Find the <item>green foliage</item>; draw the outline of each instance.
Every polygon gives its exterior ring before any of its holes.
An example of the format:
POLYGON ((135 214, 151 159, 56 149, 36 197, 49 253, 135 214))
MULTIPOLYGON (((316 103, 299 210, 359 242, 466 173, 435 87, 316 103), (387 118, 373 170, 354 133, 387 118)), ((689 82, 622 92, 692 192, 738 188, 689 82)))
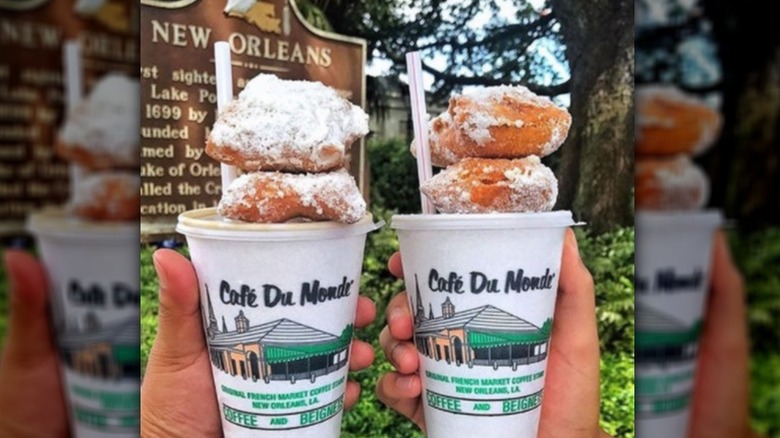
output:
POLYGON ((374 140, 368 143, 367 152, 370 159, 371 184, 370 189, 370 197, 373 205, 391 209, 403 214, 419 213, 421 210, 416 162, 409 150, 409 144, 401 139, 395 138, 384 140, 374 140))
POLYGON ((141 283, 141 340, 140 344, 141 354, 142 373, 144 372, 148 359, 150 350, 157 333, 158 297, 158 291, 159 281, 152 261, 153 247, 141 247, 141 261, 140 269, 141 283))
POLYGON ((780 355, 775 350, 774 354, 754 354, 751 358, 751 425, 754 430, 769 438, 780 438, 780 355))
POLYGON ((334 30, 330 22, 321 9, 314 4, 311 0, 298 0, 296 3, 302 15, 308 23, 317 28, 326 31, 333 32, 334 30))
POLYGON ((603 354, 600 361, 601 379, 600 383, 601 399, 601 411, 600 426, 613 437, 634 438, 634 361, 633 352, 621 352, 616 354, 603 354))
POLYGON ((626 228, 594 237, 581 229, 577 230, 578 244, 581 256, 593 277, 596 290, 596 300, 600 345, 603 351, 615 353, 633 353, 634 344, 634 228, 626 228))
POLYGON ((597 236, 592 236, 584 229, 576 229, 579 251, 584 262, 593 276, 596 292, 597 318, 601 353, 601 411, 600 426, 614 437, 630 438, 634 436, 634 234, 633 228, 626 228, 597 236))
POLYGON ((767 437, 780 438, 780 272, 777 268, 780 264, 780 228, 770 228, 750 235, 742 236, 735 234, 731 236, 731 245, 733 256, 745 280, 748 306, 748 318, 752 351, 751 362, 751 423, 754 429, 767 437))
POLYGON ((780 352, 780 270, 776 269, 780 266, 780 228, 772 228, 746 236, 732 236, 731 244, 734 257, 746 282, 748 305, 748 316, 753 352, 780 352))

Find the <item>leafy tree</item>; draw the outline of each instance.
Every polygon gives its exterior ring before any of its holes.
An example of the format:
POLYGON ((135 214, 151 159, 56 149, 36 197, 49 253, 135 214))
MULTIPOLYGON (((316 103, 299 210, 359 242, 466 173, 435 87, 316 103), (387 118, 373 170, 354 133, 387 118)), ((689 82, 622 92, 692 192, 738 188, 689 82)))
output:
POLYGON ((538 12, 525 0, 470 0, 457 2, 444 0, 408 0, 392 2, 381 0, 301 0, 303 4, 320 10, 334 31, 364 38, 368 41, 369 57, 393 61, 392 74, 398 76, 405 71, 404 53, 417 49, 424 55, 423 69, 434 77, 433 99, 442 100, 465 86, 488 86, 504 84, 521 84, 540 94, 555 97, 570 92, 574 122, 569 138, 561 153, 548 159, 550 166, 559 167, 560 188, 559 209, 572 209, 598 233, 632 223, 633 131, 633 1, 598 0, 585 2, 573 0, 549 0, 549 5, 538 12), (551 59, 571 65, 571 80, 552 66, 551 59))

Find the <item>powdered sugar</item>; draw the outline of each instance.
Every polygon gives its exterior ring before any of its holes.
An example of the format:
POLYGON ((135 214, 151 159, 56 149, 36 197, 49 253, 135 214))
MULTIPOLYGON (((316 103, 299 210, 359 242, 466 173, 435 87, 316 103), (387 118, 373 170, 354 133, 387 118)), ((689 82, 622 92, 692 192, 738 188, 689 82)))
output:
POLYGON ((104 154, 115 157, 124 162, 137 162, 139 154, 140 110, 140 86, 138 80, 113 72, 101 79, 95 86, 89 96, 70 113, 60 132, 60 139, 63 143, 81 146, 95 153, 104 154))
POLYGON ((552 171, 541 163, 538 157, 533 156, 518 160, 483 160, 494 164, 481 165, 475 169, 470 167, 474 159, 467 159, 449 167, 420 187, 423 193, 431 199, 439 211, 446 213, 528 212, 550 211, 556 202, 558 192, 557 181, 552 171), (496 197, 489 202, 479 201, 472 196, 475 190, 492 187, 496 197), (489 183, 492 178, 487 175, 503 167, 503 178, 489 183))
POLYGON ((541 155, 546 156, 551 154, 557 150, 564 142, 567 138, 570 127, 571 119, 568 119, 568 122, 563 126, 557 125, 553 128, 551 136, 548 142, 543 145, 541 155))
MULTIPOLYGON (((431 156, 431 162, 433 166, 440 167, 445 167, 450 164, 458 161, 461 158, 448 147, 447 142, 442 139, 441 133, 451 129, 452 121, 451 115, 447 111, 429 121, 429 144, 431 156)), ((416 139, 410 145, 411 154, 416 158, 417 156, 416 139)))
POLYGON ((135 217, 138 213, 137 200, 135 204, 129 202, 139 198, 140 186, 140 176, 129 172, 113 171, 89 173, 85 178, 78 181, 72 189, 72 195, 67 208, 72 212, 89 211, 93 213, 97 210, 101 211, 100 217, 110 220, 123 220, 135 217))
POLYGON ((500 85, 502 86, 482 87, 471 88, 462 94, 478 101, 484 101, 493 103, 497 103, 508 96, 514 99, 520 100, 533 105, 541 107, 547 107, 556 106, 548 97, 540 96, 534 93, 524 86, 518 86, 500 85))
POLYGON ((521 120, 510 120, 489 110, 492 105, 499 104, 505 99, 511 99, 523 102, 525 104, 541 107, 557 107, 549 98, 536 95, 527 88, 522 86, 497 86, 495 87, 483 87, 472 89, 464 93, 463 95, 481 104, 474 108, 469 108, 469 112, 464 119, 463 132, 472 140, 481 146, 486 144, 493 140, 489 128, 501 126, 510 126, 521 128, 525 123, 521 120))
POLYGON ((689 209, 699 209, 704 207, 709 198, 709 182, 705 173, 685 156, 678 156, 672 166, 664 168, 658 168, 655 172, 656 180, 661 186, 662 199, 660 201, 662 208, 670 210, 689 209))
POLYGON ((338 95, 335 90, 317 82, 282 80, 272 75, 259 75, 248 83, 246 87, 218 118, 212 130, 210 139, 218 147, 226 146, 256 156, 262 156, 264 160, 271 162, 305 158, 315 161, 327 161, 342 160, 350 144, 355 140, 368 133, 368 117, 360 107, 353 105, 338 95))
POLYGON ((338 211, 338 220, 347 223, 354 223, 363 218, 366 213, 366 204, 357 187, 353 177, 345 169, 339 171, 315 174, 290 174, 275 172, 255 172, 239 176, 225 191, 218 208, 218 214, 236 219, 233 210, 257 210, 259 217, 270 217, 278 214, 280 209, 298 210, 313 209, 317 215, 324 215, 328 209, 338 211))

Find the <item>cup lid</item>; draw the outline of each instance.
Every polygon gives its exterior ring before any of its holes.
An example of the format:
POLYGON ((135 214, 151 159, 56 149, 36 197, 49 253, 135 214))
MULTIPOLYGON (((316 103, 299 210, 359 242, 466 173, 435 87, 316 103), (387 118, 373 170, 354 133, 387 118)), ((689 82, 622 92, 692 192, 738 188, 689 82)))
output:
POLYGON ((131 239, 140 242, 140 230, 138 222, 111 222, 89 221, 73 216, 61 208, 48 208, 29 215, 25 227, 27 231, 37 236, 53 237, 82 240, 87 239, 101 240, 109 242, 116 241, 124 241, 131 239))
POLYGON ((275 224, 261 223, 248 223, 229 220, 218 215, 215 208, 208 208, 188 211, 179 215, 176 231, 187 236, 221 240, 264 241, 324 240, 342 238, 366 234, 383 226, 384 222, 373 223, 373 216, 369 213, 357 223, 351 224, 346 224, 335 222, 304 222, 275 224))
POLYGON ((391 227, 400 230, 461 230, 484 229, 528 229, 551 228, 563 228, 578 225, 574 220, 570 211, 556 211, 552 212, 526 213, 499 213, 477 214, 428 214, 406 215, 393 215, 391 222, 391 227))
POLYGON ((718 229, 724 225, 724 218, 721 210, 705 210, 703 211, 684 211, 670 212, 638 211, 635 215, 635 225, 637 229, 689 230, 694 229, 718 229))

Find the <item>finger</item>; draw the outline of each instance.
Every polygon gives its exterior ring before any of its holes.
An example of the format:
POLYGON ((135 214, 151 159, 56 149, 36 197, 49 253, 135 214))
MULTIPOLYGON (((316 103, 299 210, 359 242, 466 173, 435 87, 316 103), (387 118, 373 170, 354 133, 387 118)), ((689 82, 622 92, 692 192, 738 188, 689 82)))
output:
POLYGON ((188 366, 205 349, 199 305, 199 294, 197 277, 190 261, 175 251, 164 249, 155 252, 153 259, 159 278, 159 291, 158 334, 150 356, 150 364, 161 365, 178 369, 188 366))
POLYGON ((376 307, 374 302, 370 299, 361 295, 358 299, 355 322, 355 326, 358 328, 362 328, 372 323, 376 316, 376 307))
POLYGON ((596 320, 595 295, 592 277, 580 258, 575 236, 571 230, 567 230, 563 252, 551 343, 547 369, 545 393, 546 403, 543 403, 539 437, 572 436, 572 431, 585 430, 594 430, 598 427, 599 407, 599 350, 596 320))
POLYGON ((398 278, 403 279, 403 269, 401 257, 400 252, 395 252, 388 261, 388 268, 392 275, 396 276, 398 278))
POLYGON ((393 337, 386 326, 380 334, 380 344, 386 357, 399 373, 404 374, 416 373, 419 368, 419 357, 416 349, 412 343, 398 340, 393 337))
POLYGON ((399 401, 410 399, 415 399, 421 395, 422 385, 420 378, 418 374, 410 374, 406 375, 395 372, 390 372, 381 377, 378 383, 378 394, 382 394, 379 400, 399 401))
POLYGON ((732 260, 725 235, 719 232, 714 239, 710 293, 707 305, 705 324, 700 343, 697 372, 693 398, 691 438, 743 436, 749 416, 749 347, 747 329, 745 295, 742 277, 732 260))
POLYGON ((377 383, 376 394, 380 402, 415 422, 421 429, 425 430, 424 417, 422 411, 423 408, 420 397, 422 390, 422 385, 418 375, 411 375, 403 376, 397 373, 392 372, 381 376, 377 383))
POLYGON ((47 281, 44 269, 36 259, 25 251, 9 250, 4 255, 5 268, 9 278, 10 288, 10 318, 5 353, 10 358, 27 362, 33 364, 42 357, 51 354, 54 348, 47 309, 47 281))
POLYGON ((582 261, 580 257, 575 235, 571 230, 567 230, 562 259, 558 292, 555 308, 555 317, 553 327, 553 338, 557 348, 564 348, 568 351, 582 353, 592 358, 594 351, 598 353, 598 339, 595 309, 595 291, 592 277, 582 261))
POLYGON ((356 339, 352 341, 349 364, 350 371, 358 371, 369 367, 374 362, 374 352, 372 346, 365 342, 356 339))
POLYGON ((745 348, 739 354, 747 354, 746 310, 744 284, 742 277, 732 259, 725 235, 720 231, 715 238, 713 251, 711 291, 708 304, 706 337, 712 336, 722 346, 727 345, 745 348))
POLYGON ((386 318, 389 329, 394 338, 401 340, 407 340, 412 338, 413 332, 413 321, 408 304, 407 294, 402 292, 391 299, 386 309, 386 318))
POLYGON ((361 389, 360 385, 356 382, 352 381, 348 381, 346 386, 345 393, 345 409, 351 409, 359 400, 361 389))

